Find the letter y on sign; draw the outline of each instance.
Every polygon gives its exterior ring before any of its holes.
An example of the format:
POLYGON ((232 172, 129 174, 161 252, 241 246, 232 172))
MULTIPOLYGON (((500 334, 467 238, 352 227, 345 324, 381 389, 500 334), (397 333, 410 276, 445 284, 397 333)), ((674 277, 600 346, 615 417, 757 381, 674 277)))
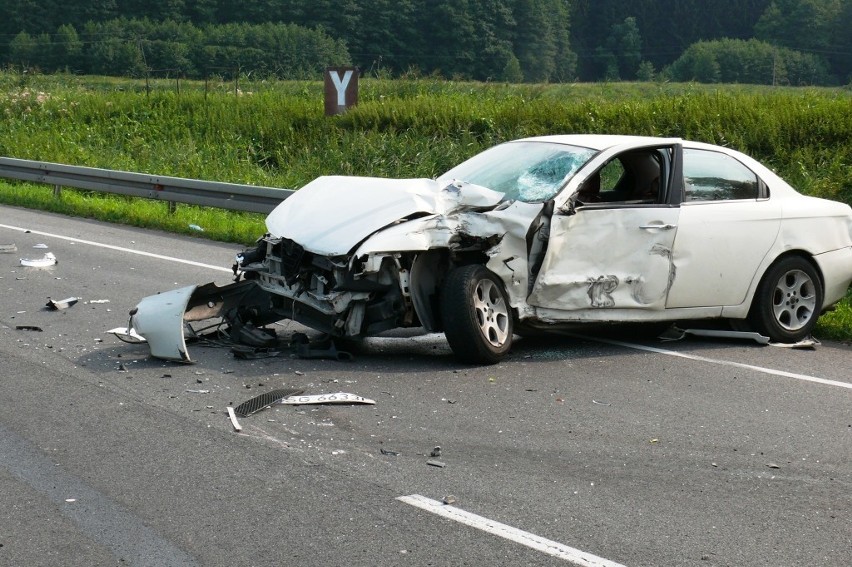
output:
POLYGON ((345 93, 353 74, 352 70, 345 71, 342 81, 337 71, 330 71, 329 75, 333 83, 337 93, 337 106, 344 106, 346 103, 345 93))

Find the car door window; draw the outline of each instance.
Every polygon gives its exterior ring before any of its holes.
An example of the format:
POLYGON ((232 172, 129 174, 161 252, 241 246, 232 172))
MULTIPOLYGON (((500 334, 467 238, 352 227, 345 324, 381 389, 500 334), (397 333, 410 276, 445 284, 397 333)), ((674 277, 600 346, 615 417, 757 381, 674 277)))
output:
POLYGON ((756 174, 734 158, 722 153, 706 150, 684 149, 683 169, 684 173, 684 201, 721 201, 751 199, 758 199, 760 190, 760 184, 756 174))
POLYGON ((609 161, 587 180, 579 189, 578 198, 581 204, 606 203, 610 206, 617 205, 659 204, 665 202, 667 169, 671 159, 671 148, 650 148, 627 152, 619 155, 609 161))

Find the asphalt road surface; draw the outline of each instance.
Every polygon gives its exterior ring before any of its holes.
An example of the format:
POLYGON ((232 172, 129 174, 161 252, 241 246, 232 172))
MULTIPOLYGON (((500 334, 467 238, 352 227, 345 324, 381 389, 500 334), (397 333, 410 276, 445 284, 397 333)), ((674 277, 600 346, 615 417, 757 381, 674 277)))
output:
MULTIPOLYGON (((490 368, 458 365, 442 336, 405 332, 365 341, 351 362, 280 357, 236 360, 226 345, 189 345, 193 365, 150 359, 146 346, 123 343, 105 331, 127 325, 127 313, 144 296, 192 284, 228 283, 236 246, 0 206, 0 244, 15 244, 18 252, 0 256, 0 566, 402 565, 407 566, 577 565, 618 566, 849 566, 852 546, 852 347, 827 341, 814 350, 792 350, 738 341, 694 338, 664 343, 643 333, 520 339, 506 361, 490 368), (375 405, 273 406, 241 420, 242 432, 235 431, 225 409, 272 389, 293 387, 311 394, 346 392, 376 400, 375 405), (40 258, 49 250, 59 261, 53 268, 22 268, 19 258, 40 258), (82 299, 67 310, 48 311, 45 302, 74 296, 82 299)), ((284 338, 303 328, 284 322, 274 328, 284 338)))

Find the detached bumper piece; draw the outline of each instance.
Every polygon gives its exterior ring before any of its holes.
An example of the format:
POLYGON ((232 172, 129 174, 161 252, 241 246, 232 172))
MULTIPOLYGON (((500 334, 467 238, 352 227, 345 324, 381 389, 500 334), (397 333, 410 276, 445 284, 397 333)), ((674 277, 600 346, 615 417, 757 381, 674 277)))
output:
POLYGON ((187 333, 193 338, 195 332, 188 323, 220 318, 227 322, 231 333, 247 334, 244 328, 251 325, 259 326, 278 320, 269 308, 269 295, 250 280, 220 287, 212 283, 199 286, 190 286, 146 297, 131 311, 130 328, 147 341, 152 356, 162 359, 190 363, 191 361, 186 345, 187 333))

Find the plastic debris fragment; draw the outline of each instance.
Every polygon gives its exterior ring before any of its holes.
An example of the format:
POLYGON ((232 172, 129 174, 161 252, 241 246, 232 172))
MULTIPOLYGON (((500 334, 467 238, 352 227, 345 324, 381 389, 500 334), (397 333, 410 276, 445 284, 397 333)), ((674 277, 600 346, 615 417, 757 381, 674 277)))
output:
POLYGON ((42 268, 43 267, 49 267, 57 264, 58 261, 53 253, 49 252, 44 255, 44 258, 36 259, 29 259, 21 258, 20 261, 21 266, 42 268))
POLYGON ((233 407, 227 406, 227 411, 234 430, 238 432, 242 431, 242 428, 237 419, 233 407))
POLYGON ((52 310, 59 310, 66 309, 76 304, 80 299, 76 297, 69 297, 62 300, 50 300, 46 303, 46 307, 52 310))
POLYGON ((234 413, 241 417, 247 417, 259 411, 276 403, 283 403, 283 400, 292 396, 300 394, 303 390, 295 389, 277 389, 257 396, 241 404, 234 409, 234 413))
POLYGON ((17 325, 15 330, 22 330, 39 332, 43 332, 43 329, 41 327, 30 325, 17 325))
POLYGON ((340 393, 311 395, 293 395, 282 400, 280 403, 288 405, 325 404, 376 404, 375 400, 370 399, 348 393, 338 392, 340 393))
POLYGON ((812 337, 809 337, 795 343, 786 343, 770 342, 769 345, 776 347, 798 349, 814 349, 822 344, 819 340, 812 337))
POLYGON ((115 328, 105 332, 108 334, 112 334, 124 342, 131 343, 145 343, 146 339, 140 335, 132 328, 121 327, 123 328, 115 328))
POLYGON ((17 247, 14 243, 12 244, 0 244, 0 253, 13 253, 17 252, 17 247))

